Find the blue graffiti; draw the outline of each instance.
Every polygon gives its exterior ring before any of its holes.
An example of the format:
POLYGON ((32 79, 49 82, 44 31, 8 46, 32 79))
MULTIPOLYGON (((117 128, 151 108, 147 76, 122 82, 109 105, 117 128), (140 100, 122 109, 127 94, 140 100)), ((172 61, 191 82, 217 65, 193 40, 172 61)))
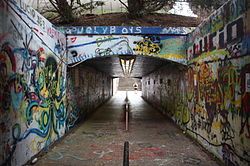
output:
POLYGON ((112 38, 100 40, 87 43, 75 45, 72 45, 67 47, 68 49, 80 47, 94 44, 99 43, 110 41, 118 40, 123 38, 125 37, 118 37, 116 38, 112 38))
POLYGON ((160 34, 170 34, 175 35, 173 34, 181 35, 185 35, 191 32, 191 30, 190 28, 182 27, 141 27, 121 26, 91 26, 86 27, 82 26, 77 26, 79 27, 63 27, 57 28, 63 33, 72 35, 73 34, 81 34, 90 35, 88 34, 99 35, 122 35, 126 34, 127 35, 139 35, 143 34, 145 35, 149 34, 153 35, 160 34))

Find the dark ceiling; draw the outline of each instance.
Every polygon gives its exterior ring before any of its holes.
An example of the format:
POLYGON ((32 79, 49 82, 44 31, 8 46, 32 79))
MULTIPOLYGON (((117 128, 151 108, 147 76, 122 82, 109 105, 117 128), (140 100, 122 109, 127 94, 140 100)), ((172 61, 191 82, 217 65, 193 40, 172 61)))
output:
MULTIPOLYGON (((184 66, 177 63, 167 60, 153 57, 145 56, 136 56, 136 58, 130 77, 140 78, 166 65, 178 67, 182 66, 184 66)), ((108 74, 113 77, 124 77, 123 71, 118 56, 113 56, 111 57, 104 57, 92 59, 86 61, 81 64, 80 66, 89 66, 94 68, 99 71, 101 71, 108 74)))

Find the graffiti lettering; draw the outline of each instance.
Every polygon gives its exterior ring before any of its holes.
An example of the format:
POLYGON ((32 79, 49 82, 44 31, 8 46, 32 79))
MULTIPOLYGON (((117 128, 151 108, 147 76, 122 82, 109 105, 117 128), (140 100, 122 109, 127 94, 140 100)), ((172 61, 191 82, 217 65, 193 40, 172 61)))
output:
POLYGON ((172 35, 179 34, 184 35, 192 31, 193 29, 194 28, 178 27, 168 27, 164 28, 158 27, 138 27, 110 26, 95 26, 91 27, 61 27, 61 31, 66 33, 67 34, 80 34, 85 35, 83 34, 104 35, 112 35, 131 34, 146 34, 144 35, 151 34, 149 35, 172 34, 172 35))
POLYGON ((146 37, 141 41, 137 42, 135 42, 136 46, 134 49, 135 52, 139 54, 145 55, 149 55, 158 54, 161 50, 162 45, 157 42, 157 43, 150 38, 146 37))
POLYGON ((238 41, 242 40, 244 34, 243 31, 243 19, 241 16, 240 18, 227 25, 224 29, 225 30, 215 32, 210 34, 197 42, 193 44, 193 46, 188 49, 189 56, 188 56, 191 61, 192 58, 196 58, 199 56, 203 53, 204 53, 218 49, 224 48, 225 44, 229 46, 234 44, 238 41))
POLYGON ((56 39, 58 40, 60 37, 60 33, 58 31, 51 27, 50 26, 47 30, 47 33, 51 38, 56 39))

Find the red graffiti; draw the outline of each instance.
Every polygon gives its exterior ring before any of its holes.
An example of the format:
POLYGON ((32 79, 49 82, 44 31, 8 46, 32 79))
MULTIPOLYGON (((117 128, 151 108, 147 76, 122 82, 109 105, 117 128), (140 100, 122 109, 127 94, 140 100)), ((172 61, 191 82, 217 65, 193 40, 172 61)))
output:
POLYGON ((76 41, 77 37, 74 37, 70 38, 71 42, 74 43, 76 41))
MULTIPOLYGON (((15 72, 16 72, 16 63, 14 55, 11 48, 10 48, 8 44, 4 44, 2 47, 1 53, 2 52, 1 54, 0 52, 0 60, 4 60, 5 59, 6 61, 6 58, 4 54, 5 53, 7 54, 11 62, 12 66, 12 71, 15 72)), ((2 62, 0 63, 4 63, 6 62, 2 62)))
POLYGON ((60 33, 56 30, 53 28, 49 28, 47 29, 47 33, 51 38, 55 39, 59 39, 60 33))
POLYGON ((159 158, 164 158, 166 155, 166 151, 163 150, 163 149, 156 147, 151 147, 149 148, 143 148, 137 151, 131 153, 130 158, 130 160, 140 160, 144 158, 148 158, 152 159, 159 158))
POLYGON ((38 33, 42 35, 45 35, 36 28, 33 28, 34 32, 35 30, 37 34, 38 33))
POLYGON ((44 48, 40 47, 36 52, 39 58, 40 63, 41 62, 45 62, 46 58, 46 57, 45 53, 44 48))

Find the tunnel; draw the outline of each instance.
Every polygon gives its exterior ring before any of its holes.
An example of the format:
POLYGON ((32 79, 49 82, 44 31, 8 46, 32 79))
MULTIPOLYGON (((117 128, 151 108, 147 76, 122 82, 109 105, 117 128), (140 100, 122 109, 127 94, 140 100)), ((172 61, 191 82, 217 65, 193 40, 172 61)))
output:
MULTIPOLYGON (((89 111, 95 110, 93 114, 87 119, 83 126, 86 124, 87 128, 81 127, 76 131, 75 135, 82 135, 75 139, 73 135, 63 141, 63 147, 57 147, 54 152, 49 153, 48 157, 51 163, 64 163, 69 153, 60 149, 67 145, 68 141, 73 142, 78 142, 76 149, 81 149, 82 146, 89 148, 80 155, 85 156, 90 155, 88 160, 78 156, 78 161, 72 161, 73 165, 82 164, 79 161, 85 161, 86 165, 98 164, 113 165, 120 165, 123 161, 123 142, 128 141, 130 145, 129 156, 130 165, 152 165, 183 164, 199 164, 209 159, 209 165, 216 165, 216 159, 210 159, 208 155, 200 151, 187 137, 180 141, 184 135, 182 130, 173 125, 173 121, 164 119, 163 113, 156 109, 158 102, 162 101, 166 96, 162 93, 164 88, 177 84, 177 79, 184 79, 184 74, 187 69, 186 65, 181 64, 164 59, 147 56, 143 56, 119 55, 120 56, 102 57, 94 58, 83 62, 69 69, 68 70, 73 83, 73 87, 72 92, 76 98, 71 101, 75 101, 80 110, 89 111), (133 62, 129 64, 132 68, 128 76, 124 71, 122 65, 122 59, 133 62), (174 146, 178 149, 176 152, 169 152, 172 157, 164 158, 168 152, 167 148, 174 146), (125 104, 128 103, 128 125, 126 128, 126 121, 125 104), (138 91, 133 88, 134 81, 138 83, 139 87, 138 91), (179 157, 174 156, 178 151, 184 155, 179 157), (62 154, 64 159, 58 159, 58 154, 62 154), (150 106, 146 101, 151 102, 155 107, 150 106), (191 147, 184 146, 191 143, 191 147), (99 159, 92 159, 95 155, 99 159), (89 154, 93 150, 94 155, 89 154), (199 155, 204 156, 201 160, 199 155), (84 140, 81 144, 80 138, 84 140), (193 154, 188 156, 183 154, 193 154), (88 105, 86 101, 90 102, 88 105), (92 142, 93 139, 97 141, 92 142)), ((48 159, 40 161, 40 165, 48 164, 48 159)), ((174 102, 172 98, 168 97, 169 103, 174 102)), ((176 121, 182 121, 181 118, 176 121)), ((179 90, 181 93, 181 86, 179 90)), ((169 108, 174 110, 175 108, 169 108)))
POLYGON ((250 48, 249 1, 243 0, 229 0, 207 18, 198 27, 155 27, 133 26, 55 26, 25 2, 12 0, 2 0, 0 4, 0 156, 0 165, 116 165, 154 165, 158 166, 179 165, 209 165, 247 166, 250 162, 250 64, 250 48))
MULTIPOLYGON (((87 115, 87 110, 92 111, 104 102, 108 100, 111 96, 115 95, 117 91, 134 91, 133 83, 137 83, 140 92, 143 88, 145 94, 150 81, 154 85, 161 85, 161 87, 167 86, 169 85, 162 85, 166 83, 164 82, 169 82, 171 78, 167 79, 165 75, 160 76, 155 76, 154 81, 145 77, 152 73, 153 73, 162 69, 169 72, 163 73, 167 75, 171 74, 182 75, 186 70, 186 65, 181 64, 171 61, 164 59, 147 56, 121 55, 117 55, 119 56, 101 57, 95 58, 87 60, 81 63, 68 68, 68 89, 70 89, 69 95, 73 94, 68 99, 70 104, 78 106, 80 110, 84 110, 87 115), (132 68, 127 70, 130 72, 126 74, 125 64, 126 63, 122 64, 123 58, 128 64, 127 68, 132 68), (173 68, 175 68, 175 71, 169 71, 173 68)), ((149 94, 144 96, 145 98, 150 96, 149 94)), ((157 96, 155 90, 153 95, 157 96)))

